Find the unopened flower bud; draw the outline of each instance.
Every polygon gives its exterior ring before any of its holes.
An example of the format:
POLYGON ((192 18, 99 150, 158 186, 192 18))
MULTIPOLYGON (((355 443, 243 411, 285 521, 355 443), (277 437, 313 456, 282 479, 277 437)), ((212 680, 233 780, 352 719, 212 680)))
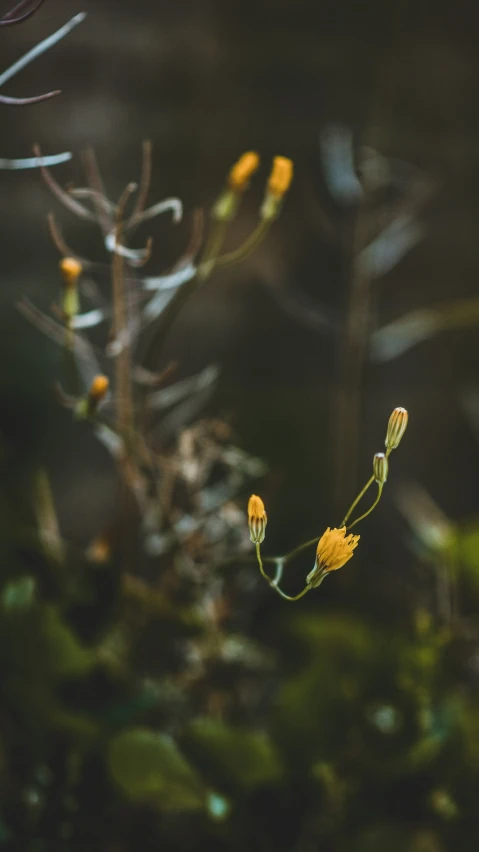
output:
POLYGON ((93 380, 87 395, 79 400, 75 408, 76 416, 82 419, 94 417, 100 404, 106 397, 109 387, 109 380, 105 375, 99 374, 93 380))
POLYGON ((60 261, 59 266, 64 283, 68 286, 75 286, 83 270, 82 264, 74 258, 70 257, 65 257, 60 261))
POLYGON ((407 410, 401 407, 397 407, 393 411, 389 419, 385 441, 385 445, 388 450, 392 450, 397 448, 405 432, 408 422, 408 414, 407 410))
POLYGON ((293 176, 293 162, 288 158, 282 156, 278 156, 274 158, 271 172, 268 181, 265 197, 262 205, 260 214, 263 221, 270 221, 278 216, 280 211, 283 198, 290 186, 293 176))
POLYGON ((59 265, 64 284, 62 303, 63 312, 66 326, 72 328, 73 320, 80 310, 77 284, 82 271, 82 264, 74 258, 66 257, 61 260, 59 265))
POLYGON ((373 461, 373 471, 375 480, 378 485, 384 485, 387 479, 388 473, 388 459, 384 453, 375 453, 373 461))
POLYGON ((89 561, 98 564, 104 564, 108 563, 111 557, 111 546, 108 536, 102 535, 94 539, 87 548, 86 555, 89 561))
POLYGON ((212 218, 218 222, 230 222, 234 217, 238 208, 241 196, 248 187, 250 179, 253 174, 258 168, 260 160, 256 152, 250 151, 243 154, 231 169, 228 176, 227 187, 217 200, 212 210, 212 218))
POLYGON ((228 178, 228 186, 234 193, 243 192, 247 189, 250 179, 254 172, 258 169, 260 161, 259 155, 256 152, 250 151, 243 154, 231 169, 228 178))
POLYGON ((251 495, 248 504, 248 521, 251 541, 255 544, 261 544, 265 537, 265 533, 267 518, 264 504, 260 497, 256 495, 251 495))
POLYGON ((89 399, 98 405, 105 397, 109 387, 109 379, 105 375, 99 374, 94 379, 90 387, 89 392, 89 399))
POLYGON ((279 200, 283 197, 288 190, 292 181, 293 175, 293 161, 283 156, 276 156, 273 161, 273 166, 269 178, 267 188, 269 193, 279 200))

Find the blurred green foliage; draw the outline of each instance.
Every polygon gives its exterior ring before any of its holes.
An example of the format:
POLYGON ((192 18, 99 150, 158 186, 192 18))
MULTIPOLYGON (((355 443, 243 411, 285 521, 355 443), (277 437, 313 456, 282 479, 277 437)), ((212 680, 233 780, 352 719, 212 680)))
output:
MULTIPOLYGON (((416 609, 405 629, 369 621, 343 609, 328 610, 320 600, 310 609, 279 604, 269 630, 277 649, 273 661, 261 642, 225 622, 220 631, 201 613, 132 576, 117 583, 114 557, 108 564, 92 565, 76 553, 59 564, 19 539, 16 558, 3 573, 0 626, 2 843, 14 840, 27 849, 154 849, 165 842, 168 849, 261 849, 329 850, 442 852, 456 845, 462 850, 475 850, 479 820, 474 795, 479 785, 479 703, 476 642, 460 622, 443 624, 426 609, 416 609), (102 620, 98 611, 100 588, 109 587, 111 599, 102 620), (81 620, 98 624, 87 639, 76 626, 80 603, 81 620), (38 561, 38 570, 26 573, 19 566, 30 559, 38 561)), ((475 591, 479 541, 475 526, 457 532, 459 566, 475 591)))

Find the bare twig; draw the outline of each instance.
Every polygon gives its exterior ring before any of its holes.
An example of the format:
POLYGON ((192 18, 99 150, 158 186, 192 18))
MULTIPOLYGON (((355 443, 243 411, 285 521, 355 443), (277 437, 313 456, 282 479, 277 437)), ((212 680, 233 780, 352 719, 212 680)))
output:
POLYGON ((26 20, 34 14, 40 7, 43 4, 44 0, 38 0, 32 6, 32 0, 23 0, 3 16, 0 20, 0 26, 9 26, 18 24, 26 20))
POLYGON ((86 18, 86 13, 83 12, 78 14, 62 27, 54 33, 36 45, 29 51, 1 74, 0 75, 0 87, 44 53, 61 40, 86 18))

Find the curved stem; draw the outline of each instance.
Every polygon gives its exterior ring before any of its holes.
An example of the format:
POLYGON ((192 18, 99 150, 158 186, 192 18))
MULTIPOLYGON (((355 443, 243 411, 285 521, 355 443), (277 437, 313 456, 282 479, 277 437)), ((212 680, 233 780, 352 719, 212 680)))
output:
POLYGON ((316 536, 315 538, 304 543, 300 545, 291 551, 283 557, 285 563, 287 562, 299 553, 315 544, 319 541, 320 536, 316 536))
POLYGON ((262 220, 253 232, 239 248, 217 258, 216 265, 218 266, 229 265, 242 260, 254 250, 264 237, 269 227, 269 222, 262 220))
POLYGON ((345 526, 348 519, 357 505, 375 480, 374 476, 373 474, 364 487, 361 491, 357 496, 351 505, 347 513, 341 522, 340 527, 345 526))
POLYGON ((378 493, 376 499, 369 509, 362 515, 356 519, 353 523, 348 526, 348 530, 352 529, 357 523, 367 517, 373 510, 377 505, 381 497, 383 488, 383 484, 378 484, 378 493))
POLYGON ((271 583, 277 586, 281 580, 283 572, 285 561, 283 557, 280 557, 275 560, 276 564, 276 573, 271 583))
POLYGON ((261 574, 271 587, 284 599, 290 601, 295 601, 301 598, 312 588, 308 584, 297 596, 290 596, 286 594, 279 588, 278 584, 281 579, 283 570, 287 557, 280 557, 276 559, 277 570, 274 578, 269 577, 264 570, 260 549, 260 544, 256 542, 256 555, 261 574))
POLYGON ((212 230, 208 239, 202 256, 198 264, 198 279, 203 282, 212 272, 218 261, 218 256, 221 250, 226 234, 227 222, 223 221, 217 221, 213 226, 212 230))
POLYGON ((255 548, 256 546, 256 555, 260 571, 262 575, 270 585, 273 581, 264 571, 263 563, 260 550, 260 544, 256 542, 255 548))
POLYGON ((272 588, 274 588, 279 595, 285 600, 294 602, 294 601, 298 600, 304 596, 311 588, 310 586, 306 586, 298 595, 294 596, 289 596, 282 591, 278 586, 272 584, 272 588))

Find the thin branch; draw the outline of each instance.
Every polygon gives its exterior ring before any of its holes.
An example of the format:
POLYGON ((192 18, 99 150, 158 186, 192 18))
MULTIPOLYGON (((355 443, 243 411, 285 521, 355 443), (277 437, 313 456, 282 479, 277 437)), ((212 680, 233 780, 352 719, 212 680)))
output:
POLYGON ((101 228, 105 238, 111 230, 115 215, 115 206, 108 200, 100 171, 98 165, 95 153, 92 147, 88 147, 82 154, 82 158, 88 184, 95 194, 93 198, 101 228))
POLYGON ((61 94, 61 90, 55 90, 44 94, 27 98, 18 98, 0 95, 0 103, 11 106, 22 106, 34 104, 50 99, 61 94))
MULTIPOLYGON (((116 360, 116 384, 118 397, 117 406, 117 424, 119 429, 128 433, 132 432, 133 422, 133 411, 131 377, 131 369, 129 345, 125 344, 122 348, 116 360)), ((124 274, 124 262, 120 253, 115 249, 112 264, 113 315, 111 334, 114 340, 123 339, 124 333, 128 331, 128 321, 124 274)), ((126 206, 131 195, 136 189, 136 184, 128 184, 117 205, 117 215, 115 239, 117 245, 121 245, 123 226, 123 217, 126 206)))
POLYGON ((3 16, 0 20, 0 26, 5 26, 16 25, 26 20, 34 14, 40 7, 43 4, 44 0, 37 0, 36 4, 31 9, 31 0, 21 0, 21 2, 3 16), (28 11, 24 12, 25 8, 28 11))
POLYGON ((78 25, 84 21, 87 13, 81 12, 75 16, 66 24, 50 36, 36 45, 0 75, 0 87, 37 58, 47 51, 67 35, 78 25))
POLYGON ((75 251, 71 249, 65 241, 59 226, 57 223, 53 213, 49 213, 47 219, 50 235, 55 246, 63 257, 72 257, 79 261, 84 269, 89 268, 92 264, 87 260, 80 257, 75 251))
POLYGON ((42 158, 35 157, 33 158, 18 158, 16 159, 0 158, 0 169, 7 170, 17 170, 34 168, 38 168, 41 164, 51 166, 60 164, 68 161, 72 159, 72 154, 69 152, 65 152, 57 155, 46 156, 42 158))
POLYGON ((112 221, 116 215, 116 206, 100 191, 91 187, 79 187, 69 190, 69 195, 74 198, 87 199, 92 201, 100 218, 100 215, 103 215, 108 223, 108 227, 107 234, 110 230, 112 221))
POLYGON ((126 225, 126 230, 130 231, 131 229, 160 214, 171 210, 173 215, 173 220, 175 224, 181 222, 183 211, 183 207, 180 199, 173 197, 164 200, 150 207, 138 215, 132 216, 126 225))
POLYGON ((152 144, 150 140, 144 140, 142 148, 142 168, 139 186, 139 193, 130 221, 130 225, 142 213, 146 205, 146 202, 150 187, 152 171, 152 144))
POLYGON ((45 159, 42 157, 41 150, 38 144, 34 144, 33 149, 35 154, 39 160, 39 166, 43 179, 54 196, 71 212, 83 219, 90 221, 96 221, 94 214, 83 205, 73 199, 69 193, 65 192, 58 182, 52 176, 45 166, 45 159))

